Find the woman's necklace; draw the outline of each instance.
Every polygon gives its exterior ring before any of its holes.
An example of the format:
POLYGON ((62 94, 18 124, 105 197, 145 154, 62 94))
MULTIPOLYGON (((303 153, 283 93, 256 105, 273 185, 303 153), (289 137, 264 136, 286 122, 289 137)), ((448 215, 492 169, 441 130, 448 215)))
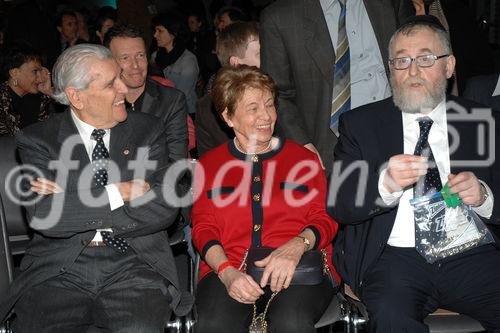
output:
POLYGON ((234 141, 235 145, 237 149, 241 152, 245 154, 261 154, 268 151, 271 148, 273 139, 270 140, 267 146, 260 150, 255 152, 247 152, 244 150, 239 142, 235 136, 234 141))

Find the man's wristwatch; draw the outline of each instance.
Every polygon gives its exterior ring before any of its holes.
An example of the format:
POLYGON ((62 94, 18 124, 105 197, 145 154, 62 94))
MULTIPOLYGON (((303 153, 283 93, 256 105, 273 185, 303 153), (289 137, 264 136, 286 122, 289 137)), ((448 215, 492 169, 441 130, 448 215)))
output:
POLYGON ((304 243, 305 251, 308 251, 310 248, 310 241, 305 237, 298 235, 300 236, 295 236, 298 238, 302 239, 303 245, 304 243))
POLYGON ((480 183, 481 190, 480 191, 482 195, 481 203, 478 205, 480 206, 488 199, 489 195, 488 191, 483 183, 480 183))

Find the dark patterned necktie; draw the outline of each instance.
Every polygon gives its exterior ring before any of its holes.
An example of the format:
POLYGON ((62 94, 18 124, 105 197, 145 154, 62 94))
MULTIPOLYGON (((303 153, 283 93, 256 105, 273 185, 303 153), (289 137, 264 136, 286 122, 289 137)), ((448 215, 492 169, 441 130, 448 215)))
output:
MULTIPOLYGON (((107 171, 109 163, 109 153, 104 143, 103 138, 106 133, 104 129, 94 129, 90 137, 97 142, 92 153, 92 162, 93 178, 95 186, 99 187, 106 186, 108 181, 108 175, 107 171)), ((124 253, 127 251, 129 245, 125 239, 112 236, 112 233, 107 231, 101 231, 101 235, 104 243, 108 246, 119 252, 124 253)))
POLYGON ((341 8, 338 24, 338 38, 337 45, 335 49, 335 62, 334 77, 333 96, 330 123, 330 127, 335 134, 338 135, 338 123, 340 115, 351 109, 351 98, 350 65, 350 52, 348 39, 346 31, 346 0, 338 0, 341 8))
MULTIPOLYGON (((418 181, 414 188, 414 198, 429 194, 431 194, 441 190, 442 186, 438 169, 430 146, 428 140, 429 133, 433 122, 429 117, 419 118, 420 136, 415 147, 414 155, 423 156, 427 157, 429 166, 426 175, 418 181)), ((426 249, 430 243, 433 243, 438 235, 438 224, 434 223, 429 226, 429 230, 423 230, 417 226, 417 218, 415 218, 415 250, 425 257, 426 249)), ((444 211, 442 211, 434 216, 432 221, 439 221, 440 217, 444 211)))
POLYGON ((434 193, 441 190, 442 186, 438 169, 430 146, 428 140, 429 133, 433 122, 429 117, 419 118, 420 136, 415 147, 414 155, 427 157, 429 166, 427 173, 422 182, 421 178, 414 187, 414 197, 418 197, 424 195, 434 193))
POLYGON ((109 153, 104 143, 103 138, 106 133, 104 129, 94 129, 90 137, 97 142, 93 150, 92 155, 92 169, 94 177, 94 185, 98 187, 106 186, 108 179, 108 175, 107 171, 109 162, 109 153))

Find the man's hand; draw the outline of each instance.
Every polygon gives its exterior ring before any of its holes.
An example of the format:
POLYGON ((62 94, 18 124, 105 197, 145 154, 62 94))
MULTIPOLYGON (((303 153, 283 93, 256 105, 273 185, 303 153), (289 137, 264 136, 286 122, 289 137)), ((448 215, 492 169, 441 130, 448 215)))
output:
POLYGON ((303 146, 317 155, 320 162, 321 166, 324 171, 325 168, 322 159, 319 153, 315 147, 312 143, 308 143, 303 146))
POLYGON ((424 157, 406 154, 399 154, 391 157, 389 161, 383 184, 386 189, 391 193, 399 191, 416 183, 420 177, 427 173, 428 164, 426 158, 424 157))
POLYGON ((295 237, 275 250, 267 257, 262 260, 254 262, 256 266, 265 268, 260 284, 261 288, 265 287, 269 278, 271 279, 270 286, 273 292, 288 288, 293 277, 296 267, 305 251, 304 244, 300 238, 295 237))
POLYGON ((141 196, 150 190, 150 185, 145 180, 141 179, 135 179, 130 181, 116 184, 117 187, 122 197, 123 201, 131 201, 141 196))
POLYGON ((230 266, 222 271, 219 275, 220 280, 223 282, 230 297, 241 303, 246 304, 253 304, 264 292, 254 280, 248 275, 238 270, 234 267, 230 266))
POLYGON ((30 183, 31 187, 30 189, 34 192, 41 195, 49 195, 63 192, 63 189, 56 183, 47 179, 43 178, 37 178, 36 180, 32 180, 30 183))
POLYGON ((450 189, 450 193, 453 194, 457 193, 464 204, 470 205, 475 207, 480 206, 484 203, 485 193, 484 194, 485 189, 484 188, 476 177, 472 172, 462 172, 456 175, 452 174, 448 175, 448 184, 450 189))

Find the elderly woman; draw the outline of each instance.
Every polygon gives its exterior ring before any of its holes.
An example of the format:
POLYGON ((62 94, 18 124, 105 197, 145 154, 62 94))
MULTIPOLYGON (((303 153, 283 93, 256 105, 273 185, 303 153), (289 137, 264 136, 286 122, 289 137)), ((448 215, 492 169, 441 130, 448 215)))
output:
POLYGON ((0 89, 0 136, 12 136, 22 128, 33 123, 46 119, 52 110, 52 102, 50 96, 52 92, 50 80, 49 71, 41 65, 41 57, 36 51, 25 45, 13 45, 15 46, 5 48, 0 57, 0 74, 1 78, 0 89))
MULTIPOLYGON (((194 243, 202 258, 199 283, 196 296, 198 317, 196 332, 248 332, 255 304, 258 312, 262 312, 274 292, 279 292, 270 303, 266 318, 270 328, 268 332, 306 333, 315 332, 314 325, 329 304, 334 290, 328 278, 316 285, 298 285, 290 283, 298 263, 306 251, 323 248, 331 253, 331 243, 337 231, 337 223, 326 214, 326 180, 319 161, 315 154, 295 142, 272 136, 276 120, 275 95, 275 85, 271 78, 255 67, 243 66, 236 68, 223 68, 216 77, 212 93, 216 110, 235 134, 235 139, 208 152, 200 159, 195 172, 195 201, 192 213, 194 243), (262 278, 256 281, 245 272, 243 264, 246 248, 267 247, 274 248, 270 255, 254 264, 264 269, 262 278)), ((332 268, 328 253, 328 266, 332 268)))
POLYGON ((185 94, 188 112, 192 117, 195 114, 197 97, 196 92, 196 85, 199 73, 199 67, 196 57, 193 53, 186 49, 186 45, 188 36, 188 31, 187 22, 175 14, 162 14, 153 18, 154 34, 158 48, 152 55, 152 61, 157 68, 163 73, 164 77, 174 82, 176 88, 180 90, 185 94))

